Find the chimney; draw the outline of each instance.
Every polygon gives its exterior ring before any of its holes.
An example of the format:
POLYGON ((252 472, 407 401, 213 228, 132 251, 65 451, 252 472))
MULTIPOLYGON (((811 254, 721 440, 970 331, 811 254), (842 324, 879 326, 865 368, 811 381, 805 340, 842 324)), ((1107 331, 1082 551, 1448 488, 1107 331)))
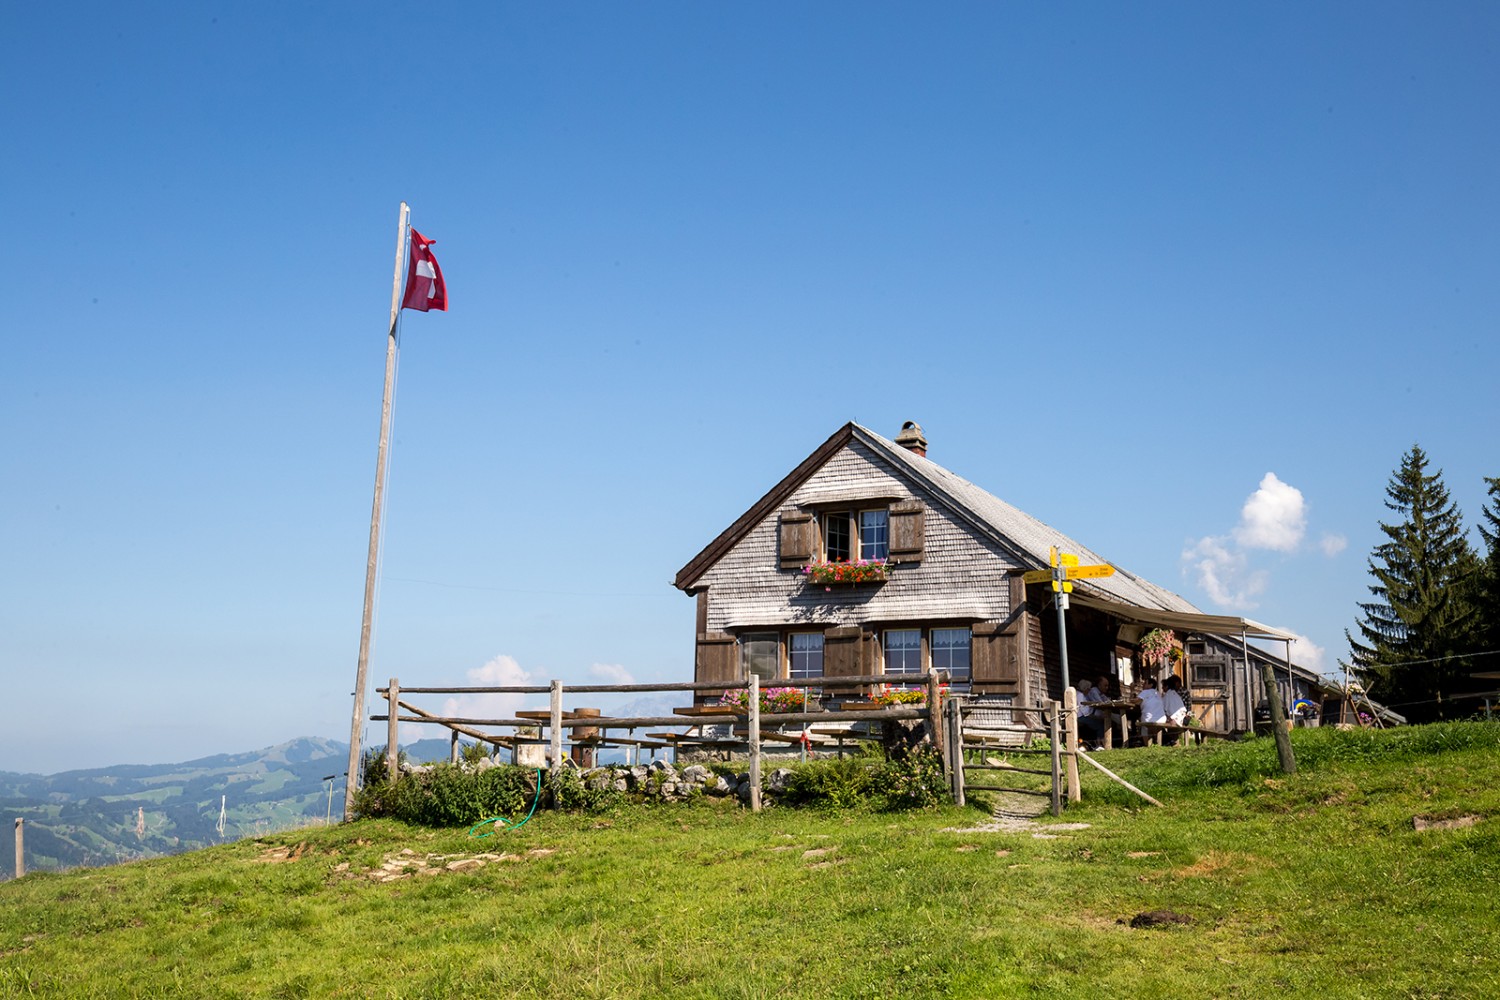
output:
POLYGON ((901 431, 894 440, 896 444, 911 451, 920 456, 925 457, 928 443, 920 425, 913 421, 907 421, 903 423, 901 431))

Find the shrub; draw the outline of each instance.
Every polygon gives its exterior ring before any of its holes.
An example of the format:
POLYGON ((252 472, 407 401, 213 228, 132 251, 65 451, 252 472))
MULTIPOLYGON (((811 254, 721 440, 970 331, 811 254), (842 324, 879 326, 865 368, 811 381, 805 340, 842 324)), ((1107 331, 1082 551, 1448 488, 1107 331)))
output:
POLYGON ((381 779, 366 786, 356 796, 355 813, 362 817, 389 817, 415 824, 439 827, 465 826, 496 816, 513 817, 527 812, 536 792, 536 770, 528 768, 500 766, 481 770, 468 770, 452 764, 436 764, 424 770, 406 775, 393 784, 381 779))
POLYGON ((845 809, 863 806, 883 810, 901 810, 936 806, 948 798, 948 785, 943 773, 941 756, 929 745, 887 758, 877 747, 871 746, 854 756, 810 761, 795 766, 778 801, 790 806, 820 806, 835 809, 845 809))

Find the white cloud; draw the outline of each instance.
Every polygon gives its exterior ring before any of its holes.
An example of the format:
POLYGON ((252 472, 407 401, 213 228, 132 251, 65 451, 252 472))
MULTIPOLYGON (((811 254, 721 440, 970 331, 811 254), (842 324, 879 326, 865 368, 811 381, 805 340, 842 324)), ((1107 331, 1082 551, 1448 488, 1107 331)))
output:
POLYGON ((1262 548, 1285 552, 1294 551, 1302 539, 1306 526, 1306 512, 1304 499, 1301 491, 1283 482, 1272 472, 1267 472, 1256 491, 1246 500, 1241 512, 1241 520, 1234 532, 1235 541, 1243 548, 1250 549, 1262 548))
MULTIPOLYGON (((519 694, 465 694, 446 698, 441 714, 446 717, 460 717, 489 719, 514 717, 514 712, 523 707, 527 696, 519 694)), ((530 680, 530 674, 522 668, 512 656, 501 654, 479 667, 468 670, 466 674, 468 684, 477 687, 511 686, 526 685, 530 680)))
POLYGON ((1316 672, 1321 672, 1325 655, 1325 649, 1313 642, 1307 636, 1297 635, 1291 645, 1290 651, 1292 662, 1298 666, 1306 668, 1316 672))
POLYGON ((1250 571, 1245 553, 1239 549, 1230 547, 1224 537, 1207 536, 1184 551, 1182 556, 1185 567, 1193 571, 1197 582, 1220 607, 1255 608, 1254 597, 1265 590, 1267 579, 1265 571, 1250 571))
POLYGON ((1330 533, 1325 533, 1321 538, 1318 544, 1321 551, 1328 557, 1336 556, 1346 548, 1348 543, 1346 537, 1340 534, 1330 533))
POLYGON ((635 683, 635 678, 623 665, 595 663, 590 668, 591 676, 606 683, 623 685, 635 683))

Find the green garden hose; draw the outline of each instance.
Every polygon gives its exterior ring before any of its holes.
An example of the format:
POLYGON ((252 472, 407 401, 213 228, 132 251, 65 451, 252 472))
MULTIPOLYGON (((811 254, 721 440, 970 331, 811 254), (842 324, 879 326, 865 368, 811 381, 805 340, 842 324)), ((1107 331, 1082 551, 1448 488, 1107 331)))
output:
POLYGON ((468 835, 476 839, 483 839, 494 834, 497 828, 505 830, 515 830, 526 824, 534 813, 540 798, 540 794, 542 787, 542 771, 538 767, 537 774, 536 792, 530 810, 521 822, 513 824, 504 817, 496 816, 482 820, 469 829, 468 835), (480 828, 490 824, 491 828, 488 832, 476 833, 480 828))

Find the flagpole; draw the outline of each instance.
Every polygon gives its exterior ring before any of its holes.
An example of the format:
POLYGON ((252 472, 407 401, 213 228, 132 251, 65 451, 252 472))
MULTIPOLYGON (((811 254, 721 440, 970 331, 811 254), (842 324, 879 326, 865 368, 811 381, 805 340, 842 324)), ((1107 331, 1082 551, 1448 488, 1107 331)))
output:
MULTIPOLYGON (((344 818, 347 822, 352 816, 354 798, 360 778, 362 725, 368 673, 374 601, 378 578, 378 561, 397 351, 397 328, 406 237, 409 221, 409 206, 403 201, 400 206, 394 268, 381 421, 370 530, 361 632, 350 735, 350 744, 344 803, 344 818)), ((392 705, 389 712, 394 715, 397 709, 392 705)))

